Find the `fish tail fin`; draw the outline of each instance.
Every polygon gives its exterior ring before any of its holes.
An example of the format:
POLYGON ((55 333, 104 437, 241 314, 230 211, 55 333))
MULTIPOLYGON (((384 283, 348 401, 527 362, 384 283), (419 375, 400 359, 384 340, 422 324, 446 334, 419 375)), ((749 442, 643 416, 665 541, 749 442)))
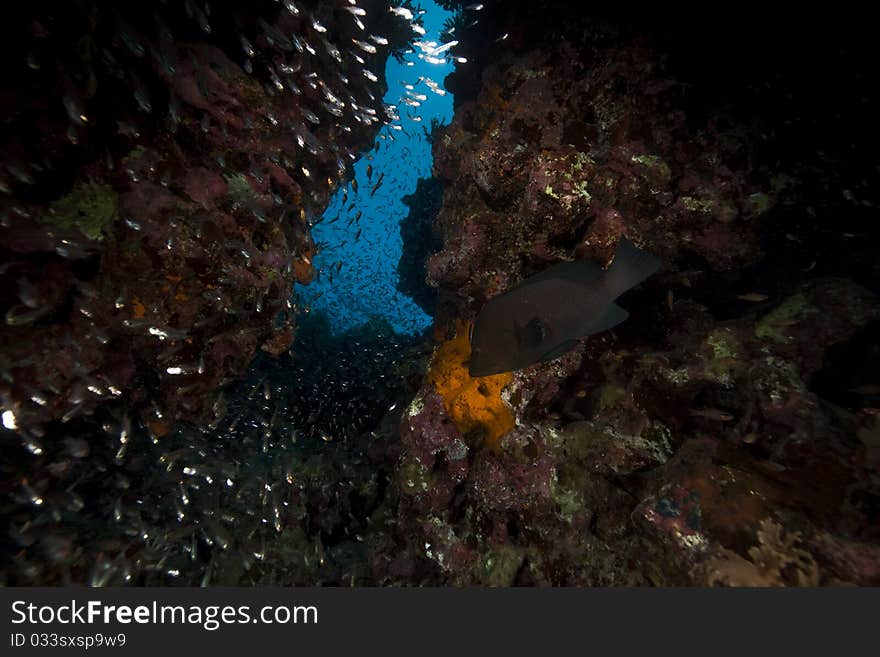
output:
POLYGON ((662 264, 658 258, 651 254, 636 247, 625 237, 621 237, 611 266, 608 270, 606 276, 606 285, 614 298, 631 288, 637 285, 658 271, 662 264))

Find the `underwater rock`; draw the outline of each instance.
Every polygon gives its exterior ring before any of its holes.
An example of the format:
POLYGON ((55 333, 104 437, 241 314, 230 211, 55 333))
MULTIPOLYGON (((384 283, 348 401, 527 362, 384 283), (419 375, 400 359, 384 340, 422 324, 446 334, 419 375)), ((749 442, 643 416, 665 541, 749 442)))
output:
POLYGON ((398 264, 398 288, 400 292, 411 297, 428 315, 433 315, 436 301, 436 291, 425 283, 425 262, 431 253, 440 249, 442 244, 433 234, 433 222, 442 202, 442 185, 434 178, 424 178, 418 180, 415 191, 410 195, 404 196, 402 202, 409 207, 409 213, 401 222, 400 227, 403 246, 400 260, 398 264))

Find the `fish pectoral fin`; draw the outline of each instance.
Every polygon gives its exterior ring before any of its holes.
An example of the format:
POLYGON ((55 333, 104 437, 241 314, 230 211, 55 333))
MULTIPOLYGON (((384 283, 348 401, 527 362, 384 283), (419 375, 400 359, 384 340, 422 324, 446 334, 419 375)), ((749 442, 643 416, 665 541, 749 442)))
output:
POLYGON ((623 322, 629 317, 629 312, 614 303, 610 303, 607 307, 604 312, 590 327, 589 334, 595 334, 612 328, 623 322))
POLYGON ((550 327, 540 317, 535 316, 528 322, 524 326, 520 325, 514 320, 514 328, 517 344, 522 348, 530 350, 540 346, 543 341, 550 335, 550 327))
POLYGON ((541 358, 541 362, 545 362, 553 360, 565 354, 577 345, 578 340, 568 340, 561 343, 546 353, 541 358))
POLYGON ((546 322, 541 318, 536 316, 529 322, 528 327, 533 338, 538 344, 546 339, 547 339, 550 333, 550 328, 546 322))

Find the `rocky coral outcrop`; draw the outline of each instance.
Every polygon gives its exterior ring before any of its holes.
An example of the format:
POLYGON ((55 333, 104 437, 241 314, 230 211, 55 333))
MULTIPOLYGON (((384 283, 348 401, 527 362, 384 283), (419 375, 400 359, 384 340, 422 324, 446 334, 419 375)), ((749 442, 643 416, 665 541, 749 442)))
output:
POLYGON ((440 249, 442 243, 433 235, 433 222, 440 208, 443 188, 440 182, 434 178, 422 178, 417 183, 416 190, 410 195, 404 196, 402 202, 409 207, 409 214, 401 221, 400 228, 403 247, 398 267, 398 289, 413 299, 426 314, 433 315, 436 302, 436 290, 425 283, 425 262, 430 254, 440 249))
POLYGON ((876 583, 876 571, 855 554, 877 554, 876 509, 865 501, 876 495, 876 471, 856 432, 856 417, 837 414, 809 388, 809 380, 821 363, 814 355, 850 337, 857 328, 880 317, 876 296, 843 279, 820 279, 769 311, 719 323, 703 308, 682 300, 668 310, 669 342, 660 349, 609 336, 588 343, 584 352, 564 358, 553 373, 517 372, 502 394, 517 424, 487 446, 487 431, 461 431, 455 417, 460 403, 445 387, 427 383, 402 421, 403 454, 398 467, 399 522, 424 538, 413 540, 413 563, 429 558, 438 581, 463 583, 638 584, 782 584, 876 583), (780 335, 765 330, 782 315, 788 316, 780 335), (516 557, 516 568, 496 558, 498 549, 516 557), (833 312, 840 302, 848 304, 846 314, 833 312), (797 574, 789 574, 787 564, 796 564, 797 574), (786 312, 796 302, 798 314, 786 312), (815 336, 798 342, 798 335, 815 336))
MULTIPOLYGON (((438 583, 594 585, 782 585, 877 584, 878 527, 875 423, 869 374, 828 374, 829 353, 876 344, 866 337, 879 318, 877 268, 866 264, 876 236, 845 189, 859 180, 834 166, 834 154, 793 162, 791 133, 774 141, 756 118, 776 111, 757 106, 750 86, 720 88, 708 73, 712 62, 725 71, 722 51, 666 16, 656 27, 645 20, 582 16, 564 3, 489 3, 479 40, 458 36, 483 73, 456 72, 448 82, 457 92, 455 120, 435 136, 435 171, 446 187, 435 226, 445 243, 427 262, 427 280, 439 290, 434 364, 468 359, 460 334, 485 301, 553 263, 582 258, 608 263, 619 237, 626 236, 664 260, 664 271, 621 299, 632 317, 612 332, 590 337, 562 358, 514 372, 481 397, 465 394, 490 379, 429 377, 403 421, 396 498, 378 514, 391 528, 374 541, 374 570, 380 581, 401 581, 401 576, 438 583), (834 380, 846 381, 864 396, 841 407, 823 395, 834 380), (870 240, 860 246, 833 232, 838 216, 870 240), (500 432, 492 430, 499 397, 514 423, 500 432), (706 76, 691 61, 704 56, 706 76)), ((837 123, 816 106, 792 122, 804 137, 814 134, 838 155, 856 146, 833 139, 837 123)), ((793 73, 776 91, 805 99, 814 92, 793 73)), ((778 47, 763 29, 755 51, 776 57, 778 47)), ((762 71, 756 52, 742 78, 762 71)), ((869 176, 866 145, 860 176, 869 176)))

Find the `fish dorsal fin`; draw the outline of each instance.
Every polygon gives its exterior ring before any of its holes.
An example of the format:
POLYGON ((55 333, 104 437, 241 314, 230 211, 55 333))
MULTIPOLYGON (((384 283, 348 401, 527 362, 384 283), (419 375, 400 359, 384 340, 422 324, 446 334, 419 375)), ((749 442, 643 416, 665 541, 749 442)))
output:
POLYGON ((587 335, 595 334, 607 330, 616 326, 628 319, 629 313, 615 303, 609 303, 602 315, 589 325, 587 335))
POLYGON ((571 350, 577 344, 578 340, 568 340, 561 343, 550 350, 541 357, 541 362, 545 362, 556 359, 571 350))
POLYGON ((588 285, 600 280, 605 271, 595 261, 585 260, 579 260, 571 262, 564 262, 553 265, 545 270, 522 281, 509 290, 514 291, 521 286, 552 280, 566 280, 581 285, 588 285))
POLYGON ((617 247, 613 261, 608 270, 606 282, 607 288, 615 298, 624 292, 640 283, 658 271, 662 265, 661 261, 653 255, 636 247, 625 237, 621 237, 617 247))

